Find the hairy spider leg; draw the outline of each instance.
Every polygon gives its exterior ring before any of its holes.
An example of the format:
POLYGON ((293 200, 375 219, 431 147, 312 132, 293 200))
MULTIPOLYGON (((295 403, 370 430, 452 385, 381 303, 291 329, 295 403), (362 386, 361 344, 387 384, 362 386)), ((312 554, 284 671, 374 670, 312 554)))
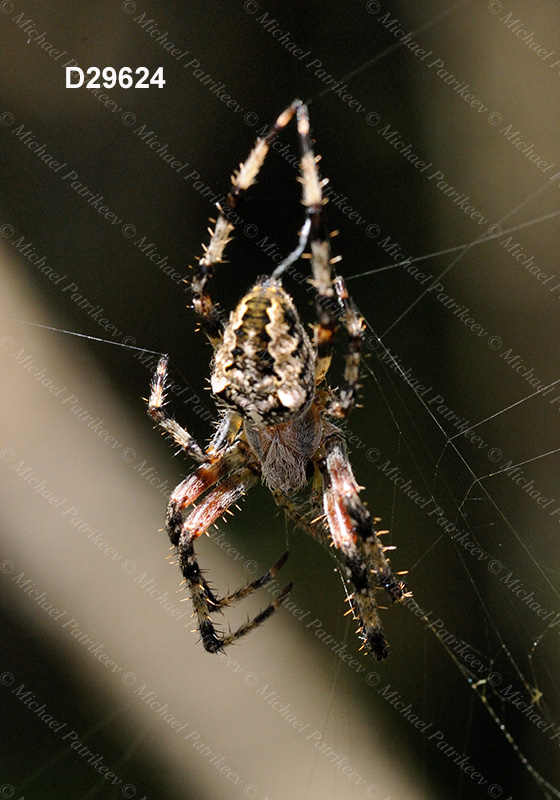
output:
POLYGON ((203 328, 214 347, 220 342, 225 325, 223 315, 213 303, 207 291, 206 284, 213 276, 216 265, 223 263, 223 255, 235 227, 230 220, 245 193, 255 182, 272 142, 280 131, 289 123, 300 101, 295 101, 282 112, 264 137, 259 137, 245 162, 241 163, 231 177, 231 184, 224 205, 217 204, 218 216, 213 229, 209 227, 210 240, 198 262, 198 266, 191 284, 194 308, 199 317, 203 328))
POLYGON ((242 422, 238 415, 230 412, 225 413, 207 449, 203 451, 191 435, 166 413, 164 408, 168 358, 164 355, 159 362, 153 379, 148 411, 151 417, 196 461, 203 462, 195 472, 180 483, 170 496, 167 512, 166 525, 171 542, 177 548, 182 572, 191 596, 198 626, 205 649, 215 653, 265 621, 281 604, 291 589, 290 583, 269 606, 234 632, 224 635, 218 632, 209 615, 244 597, 271 581, 287 558, 287 553, 264 575, 227 596, 219 599, 202 576, 194 549, 194 542, 214 521, 228 510, 258 478, 258 472, 241 466, 246 462, 245 446, 235 440, 242 422), (183 522, 183 511, 214 485, 215 487, 183 522))
POLYGON ((342 319, 347 332, 348 340, 348 346, 345 364, 344 378, 345 384, 339 391, 338 397, 333 396, 327 406, 326 413, 338 418, 343 418, 347 416, 355 405, 360 387, 358 382, 361 358, 361 350, 364 338, 364 321, 349 296, 343 278, 338 275, 333 282, 341 310, 343 314, 342 319))
MULTIPOLYGON (((201 503, 183 520, 183 511, 189 503, 192 486, 191 478, 187 479, 175 489, 170 498, 167 514, 167 529, 171 542, 177 549, 180 567, 191 597, 203 646, 209 652, 218 652, 266 620, 281 604, 292 588, 292 583, 288 584, 274 601, 251 620, 239 627, 236 631, 224 634, 217 630, 211 618, 212 614, 247 596, 273 579, 285 562, 288 554, 284 554, 273 567, 262 576, 221 599, 214 593, 200 571, 193 543, 203 533, 238 500, 257 480, 258 476, 253 470, 242 468, 225 479, 211 490, 201 503)), ((196 472, 201 473, 212 468, 202 465, 196 472)))
POLYGON ((384 588, 390 603, 401 600, 407 590, 404 582, 398 580, 389 563, 389 559, 385 557, 385 552, 396 548, 383 546, 369 512, 359 498, 359 492, 362 487, 358 486, 347 455, 345 442, 340 436, 330 437, 326 444, 327 454, 327 466, 336 492, 342 499, 348 515, 353 522, 357 544, 361 548, 369 569, 374 575, 379 586, 384 588))
MULTIPOLYGON (((234 442, 242 424, 241 418, 233 412, 225 412, 208 447, 204 452, 192 435, 174 419, 168 415, 165 409, 166 395, 165 391, 168 371, 168 356, 164 355, 159 361, 151 385, 151 392, 148 404, 148 413, 157 424, 184 450, 197 462, 214 462, 221 458, 226 448, 234 442)), ((212 483, 222 476, 218 475, 212 483)), ((227 470, 222 470, 222 474, 227 470)))
POLYGON ((380 661, 388 656, 388 645, 384 636, 374 593, 378 587, 372 584, 371 575, 375 576, 376 583, 386 589, 390 602, 401 598, 405 585, 398 582, 384 554, 384 549, 377 535, 370 515, 358 496, 359 490, 346 454, 344 441, 338 436, 331 436, 326 443, 327 454, 322 467, 325 483, 324 506, 334 544, 343 554, 349 578, 355 590, 351 598, 352 608, 361 625, 358 632, 366 648, 380 661))
POLYGON ((207 462, 208 457, 193 437, 171 417, 167 413, 165 409, 165 387, 167 376, 168 355, 164 355, 159 361, 151 385, 151 392, 148 405, 148 412, 151 417, 185 451, 197 462, 207 462))
MULTIPOLYGON (((354 405, 359 387, 358 382, 359 375, 360 353, 364 335, 364 322, 349 297, 343 279, 339 276, 333 279, 332 265, 340 259, 331 257, 329 239, 323 213, 324 201, 322 189, 328 180, 320 180, 317 167, 318 158, 313 152, 307 106, 296 100, 297 124, 301 147, 301 181, 303 188, 303 203, 307 212, 307 220, 302 231, 302 238, 308 231, 311 250, 312 283, 317 293, 315 306, 318 321, 315 327, 314 343, 317 351, 316 379, 319 384, 330 369, 335 333, 340 316, 348 334, 348 350, 344 375, 345 385, 337 396, 333 394, 326 408, 326 413, 337 418, 346 417, 354 405)), ((283 264, 274 273, 278 272, 283 264)))

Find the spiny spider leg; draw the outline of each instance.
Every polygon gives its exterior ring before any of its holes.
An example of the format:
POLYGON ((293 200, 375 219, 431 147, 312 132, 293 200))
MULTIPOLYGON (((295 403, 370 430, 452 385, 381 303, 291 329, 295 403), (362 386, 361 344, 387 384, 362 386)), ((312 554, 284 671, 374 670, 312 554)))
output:
POLYGON ((339 392, 339 397, 333 396, 325 412, 340 419, 347 416, 355 404, 360 386, 358 385, 359 375, 361 350, 364 337, 364 321, 349 297, 343 278, 338 275, 334 280, 334 286, 343 315, 343 320, 348 336, 348 349, 346 357, 344 376, 345 384, 339 392))
MULTIPOLYGON (((302 149, 301 166, 303 193, 303 203, 307 211, 307 219, 300 236, 300 245, 294 254, 302 253, 304 239, 309 238, 311 250, 312 283, 317 291, 316 308, 318 323, 315 328, 314 342, 317 350, 317 360, 316 375, 318 384, 322 381, 331 364, 334 337, 338 318, 341 314, 349 339, 344 378, 346 384, 340 393, 340 397, 333 396, 327 405, 326 413, 337 418, 346 417, 355 404, 358 388, 360 354, 364 333, 364 322, 349 298, 343 279, 337 276, 333 281, 332 266, 339 258, 331 258, 330 246, 323 213, 324 200, 322 190, 327 181, 320 181, 317 166, 318 159, 314 154, 310 134, 310 128, 307 107, 301 103, 296 104, 298 131, 302 149)), ((273 273, 276 277, 294 260, 290 256, 273 273)))
MULTIPOLYGON (((234 592, 218 600, 217 605, 220 609, 248 596, 254 591, 264 586, 274 578, 287 560, 289 553, 285 552, 280 558, 275 565, 260 577, 240 588, 234 592)), ((287 596, 293 584, 289 583, 283 590, 283 597, 287 596)))
POLYGON ((310 227, 309 237, 311 249, 311 263, 313 275, 311 282, 317 293, 315 304, 318 322, 315 327, 314 342, 317 352, 316 378, 318 383, 323 379, 330 367, 336 323, 335 313, 338 309, 332 281, 330 245, 324 222, 323 211, 324 202, 322 188, 326 181, 320 181, 317 166, 317 160, 312 147, 307 107, 301 103, 297 106, 297 125, 302 154, 301 159, 301 181, 303 189, 302 203, 306 209, 310 227))
POLYGON ((388 657, 388 645, 384 636, 374 594, 377 587, 371 583, 372 573, 378 585, 385 588, 391 602, 401 598, 406 587, 397 580, 384 554, 384 549, 376 533, 369 513, 358 497, 359 489, 346 455, 344 442, 339 436, 331 436, 326 443, 327 455, 322 469, 325 481, 324 506, 334 544, 343 554, 349 578, 355 590, 351 598, 352 607, 361 625, 359 633, 366 648, 379 660, 388 657))
POLYGON ((195 460, 199 462, 206 462, 208 457, 190 434, 171 417, 167 413, 164 407, 165 403, 165 386, 167 375, 168 356, 164 355, 159 361, 152 382, 148 408, 148 412, 152 419, 166 431, 175 441, 184 450, 195 460))
MULTIPOLYGON (((281 592, 277 598, 268 606, 251 620, 249 620, 238 628, 236 631, 225 634, 221 634, 218 639, 219 643, 218 650, 220 650, 232 643, 242 636, 247 634, 256 627, 261 624, 273 614, 283 602, 291 590, 293 584, 289 583, 281 592)), ((212 652, 216 650, 211 650, 205 645, 206 649, 212 652)))
MULTIPOLYGON (((194 542, 203 533, 238 500, 259 477, 253 470, 242 468, 225 479, 211 490, 198 507, 193 509, 184 520, 182 512, 188 503, 187 495, 192 486, 188 478, 171 494, 167 515, 167 528, 171 543, 177 547, 180 567, 191 596, 203 645, 208 652, 217 652, 267 619, 281 604, 291 589, 291 583, 286 587, 275 601, 253 618, 232 633, 223 634, 216 630, 210 615, 237 600, 245 597, 271 580, 282 566, 287 558, 287 553, 263 576, 223 598, 216 596, 203 576, 198 563, 194 548, 194 542)), ((197 470, 197 474, 212 469, 203 465, 197 470)))
POLYGON ((185 506, 182 494, 175 491, 171 494, 168 509, 168 519, 170 538, 175 545, 174 534, 177 529, 177 523, 181 516, 181 535, 187 531, 196 539, 210 527, 218 518, 223 516, 230 507, 236 503, 257 480, 258 476, 253 470, 243 467, 223 480, 208 493, 202 502, 190 512, 183 522, 181 513, 185 506))
MULTIPOLYGON (((176 488, 171 496, 173 499, 173 513, 179 512, 196 502, 200 495, 214 485, 227 474, 240 467, 245 462, 242 453, 238 448, 232 448, 219 459, 210 463, 202 464, 197 470, 182 481, 176 488)), ((171 501, 168 508, 171 509, 171 501)))
POLYGON ((367 509, 359 498, 359 489, 349 462, 344 441, 334 438, 327 442, 327 464, 333 485, 341 506, 352 524, 357 544, 362 552, 370 573, 374 574, 378 585, 384 588, 390 603, 401 600, 406 591, 405 584, 397 579, 384 552, 395 548, 383 546, 367 509))
MULTIPOLYGON (((164 355, 160 358, 152 381, 151 392, 148 405, 148 412, 152 419, 170 435, 179 446, 183 449, 195 460, 202 463, 209 462, 216 465, 210 471, 209 475, 212 479, 204 488, 216 482, 219 478, 233 467, 235 458, 240 462, 243 458, 239 452, 233 451, 231 447, 241 427, 242 421, 238 414, 231 412, 225 412, 208 447, 203 451, 192 435, 174 419, 168 415, 165 409, 166 395, 166 385, 168 369, 168 356, 164 355), (228 458, 223 464, 219 463, 227 452, 228 458)), ((194 500, 189 500, 186 505, 190 504, 194 500)), ((192 478, 199 475, 195 473, 192 478)))
POLYGON ((213 303, 206 289, 206 283, 213 277, 215 266, 223 262, 223 255, 235 226, 228 220, 237 208, 246 191, 254 184, 270 147, 280 130, 288 124, 300 102, 295 100, 289 107, 282 112, 264 137, 258 138, 246 161, 240 164, 239 169, 231 177, 231 185, 224 203, 218 206, 218 216, 213 229, 209 229, 210 241, 198 263, 197 269, 191 284, 194 308, 208 337, 215 347, 220 341, 225 327, 221 314, 213 303))

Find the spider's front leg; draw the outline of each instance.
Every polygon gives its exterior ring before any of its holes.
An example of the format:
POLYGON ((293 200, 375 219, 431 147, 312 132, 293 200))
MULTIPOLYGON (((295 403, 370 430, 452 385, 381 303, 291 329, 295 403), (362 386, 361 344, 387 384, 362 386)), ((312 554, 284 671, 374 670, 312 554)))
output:
MULTIPOLYGON (((312 283, 316 292, 316 305, 317 322, 315 326, 314 343, 317 351, 316 378, 318 385, 324 379, 330 367, 334 340, 339 318, 343 321, 348 337, 348 348, 344 375, 345 383, 338 397, 333 394, 326 407, 326 413, 337 418, 345 418, 355 405, 359 388, 360 353, 363 340, 364 323, 357 309, 349 297, 342 277, 333 278, 332 267, 341 257, 332 258, 323 211, 325 201, 322 190, 329 180, 320 179, 317 166, 318 158, 314 154, 311 139, 307 107, 298 101, 294 104, 297 112, 297 121, 302 153, 301 162, 301 181, 303 188, 303 203, 307 212, 307 219, 302 231, 301 247, 295 252, 300 253, 308 236, 311 249, 310 257, 313 276, 312 283)), ((294 259, 290 256, 275 270, 274 275, 278 276, 294 259)))
POLYGON ((282 112, 264 136, 257 139, 248 157, 231 176, 231 184, 223 204, 217 204, 218 216, 214 223, 214 227, 209 229, 210 240, 201 257, 191 284, 194 308, 209 339, 214 347, 218 346, 222 337, 225 325, 225 321, 219 310, 214 304, 209 294, 207 285, 214 275, 215 268, 224 262, 223 256, 235 227, 231 220, 238 216, 236 212, 240 203, 248 189, 254 184, 272 143, 278 134, 289 122, 300 105, 300 101, 295 101, 282 112))
POLYGON ((287 553, 264 575, 222 598, 216 596, 203 576, 194 549, 194 541, 220 517, 257 481, 258 477, 253 470, 244 467, 225 478, 207 494, 183 521, 183 510, 192 503, 194 495, 200 493, 202 487, 207 488, 213 477, 221 473, 220 461, 213 465, 201 465, 194 475, 183 481, 171 495, 167 513, 167 528, 171 541, 177 548, 180 567, 192 600, 203 645, 208 652, 218 652, 266 620, 281 604, 291 589, 290 583, 269 606, 234 632, 223 634, 216 630, 210 615, 247 596, 270 581, 286 561, 287 553))
POLYGON ((203 451, 191 435, 166 413, 164 407, 168 356, 163 356, 159 362, 153 379, 148 408, 148 413, 173 439, 183 449, 200 464, 197 470, 180 483, 170 496, 166 519, 166 527, 172 543, 177 549, 180 567, 191 596, 199 630, 205 649, 210 652, 217 652, 267 619, 281 604, 291 589, 291 583, 283 590, 273 603, 234 632, 224 636, 216 630, 210 615, 243 598, 270 581, 277 573, 287 558, 287 553, 264 575, 223 598, 218 598, 202 575, 194 549, 194 541, 233 505, 258 479, 258 472, 246 466, 246 450, 236 438, 242 421, 238 415, 230 412, 225 413, 209 446, 203 451), (206 492, 200 503, 184 520, 182 513, 206 492))
POLYGON ((167 413, 165 409, 165 389, 167 374, 168 355, 164 355, 160 358, 152 380, 150 397, 148 403, 148 413, 157 424, 174 439, 174 441, 194 459, 199 462, 205 462, 209 460, 193 437, 171 417, 167 413))
POLYGON ((355 615, 362 624, 358 632, 366 648, 380 661, 388 656, 388 644, 384 636, 374 592, 382 586, 391 602, 401 599, 406 591, 405 584, 395 576, 384 554, 384 549, 376 532, 370 515, 358 496, 359 489, 346 455, 343 439, 336 435, 328 438, 325 444, 327 455, 321 467, 325 481, 324 506, 334 544, 343 554, 349 578, 354 586, 355 591, 350 600, 355 615), (371 584, 374 575, 376 585, 371 584))

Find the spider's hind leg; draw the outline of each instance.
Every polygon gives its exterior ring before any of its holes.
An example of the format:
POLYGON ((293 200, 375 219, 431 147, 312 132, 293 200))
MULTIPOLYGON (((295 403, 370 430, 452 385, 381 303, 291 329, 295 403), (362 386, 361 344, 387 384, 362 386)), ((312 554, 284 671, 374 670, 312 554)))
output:
MULTIPOLYGON (((217 635, 218 649, 222 649, 250 631, 268 619, 281 604, 291 591, 293 583, 288 583, 280 593, 276 599, 252 619, 249 620, 234 631, 227 634, 217 635)), ((218 600, 216 604, 219 609, 247 596, 268 583, 272 580, 287 560, 288 554, 287 552, 281 556, 276 564, 261 577, 249 583, 227 596, 218 600)), ((201 629, 201 634, 204 642, 204 637, 201 629)), ((210 649, 205 644, 206 650, 210 649)))
POLYGON ((353 611, 361 626, 358 632, 366 648, 378 661, 388 656, 388 644, 384 636, 375 596, 376 589, 383 587, 390 602, 400 600, 406 592, 406 587, 392 571, 374 527, 370 514, 358 497, 359 489, 346 455, 343 440, 336 436, 331 436, 326 443, 327 456, 321 467, 325 482, 324 505, 334 545, 343 553, 348 576, 354 587, 354 592, 350 600, 353 611))
POLYGON ((183 509, 192 502, 194 485, 198 489, 206 482, 205 489, 211 481, 210 472, 211 468, 203 464, 192 477, 185 480, 171 495, 167 513, 167 528, 171 541, 177 548, 179 564, 191 597, 203 645, 208 652, 218 652, 266 620, 281 604, 291 589, 290 583, 273 602, 257 615, 232 633, 224 634, 217 630, 210 615, 247 596, 270 581, 277 573, 287 559, 287 553, 264 575, 223 598, 217 596, 203 576, 194 548, 194 542, 203 533, 238 500, 257 479, 257 475, 249 468, 241 468, 212 488, 197 507, 183 520, 183 509))

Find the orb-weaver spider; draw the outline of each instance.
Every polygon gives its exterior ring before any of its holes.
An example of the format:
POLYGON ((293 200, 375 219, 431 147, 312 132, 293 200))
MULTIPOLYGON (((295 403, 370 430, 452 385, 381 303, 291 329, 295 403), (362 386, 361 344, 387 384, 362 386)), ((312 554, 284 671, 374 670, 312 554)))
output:
POLYGON ((279 607, 292 587, 288 585, 266 609, 233 632, 223 633, 215 628, 212 616, 270 581, 286 561, 286 553, 265 575, 220 599, 202 575, 194 549, 194 542, 260 478, 270 489, 277 503, 294 520, 324 542, 330 541, 341 552, 353 593, 348 597, 363 645, 378 660, 388 655, 374 594, 382 586, 391 603, 404 597, 405 584, 393 573, 370 515, 361 500, 340 430, 329 420, 345 418, 354 405, 357 396, 363 321, 349 297, 342 278, 332 276, 329 238, 324 229, 322 186, 310 138, 307 107, 297 99, 281 114, 265 136, 258 139, 247 159, 232 177, 230 191, 219 212, 192 283, 193 306, 214 349, 211 382, 212 392, 223 409, 216 433, 205 450, 164 410, 167 356, 160 359, 152 384, 148 413, 200 466, 171 493, 167 513, 167 529, 172 543, 177 549, 180 567, 191 596, 203 645, 208 652, 218 652, 264 621, 279 607), (207 283, 220 263, 234 226, 230 220, 245 191, 254 183, 273 140, 295 115, 301 147, 301 179, 306 217, 296 249, 269 276, 260 279, 241 300, 225 323, 207 292, 207 283), (281 276, 309 246, 317 319, 312 343, 303 326, 293 301, 281 284, 281 276), (337 394, 324 383, 331 362, 334 334, 340 317, 349 338, 343 387, 337 394), (311 514, 300 513, 292 497, 311 481, 311 514), (200 503, 185 516, 186 509, 202 496, 200 503))

